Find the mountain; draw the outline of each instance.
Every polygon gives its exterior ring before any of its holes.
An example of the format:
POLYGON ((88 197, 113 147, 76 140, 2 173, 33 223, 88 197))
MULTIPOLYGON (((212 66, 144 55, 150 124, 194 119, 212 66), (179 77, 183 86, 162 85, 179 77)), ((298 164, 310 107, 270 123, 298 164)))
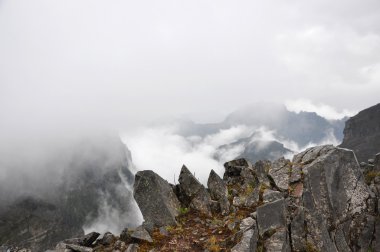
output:
MULTIPOLYGON (((380 251, 380 227, 378 202, 380 198, 380 154, 376 156, 371 165, 367 164, 365 170, 359 164, 353 151, 328 145, 310 148, 294 156, 292 161, 282 158, 273 161, 259 161, 253 164, 245 159, 237 159, 224 164, 225 171, 222 179, 212 169, 208 179, 207 188, 199 182, 188 168, 184 165, 179 176, 178 184, 172 185, 151 170, 140 171, 136 173, 133 193, 145 221, 136 228, 126 228, 118 235, 107 233, 97 240, 85 245, 83 241, 87 237, 65 240, 56 245, 54 252, 77 251, 207 251, 215 252, 222 251, 242 252, 261 251, 317 251, 336 252, 359 251, 380 251)), ((97 233, 89 235, 97 238, 97 233)))
POLYGON ((380 152, 380 103, 376 105, 361 111, 356 115, 347 120, 344 130, 344 136, 342 144, 340 146, 344 148, 353 149, 359 161, 366 161, 371 158, 372 158, 374 154, 380 152))
POLYGON ((208 136, 230 128, 243 125, 251 129, 253 133, 246 137, 218 146, 215 158, 220 159, 227 150, 232 149, 241 151, 235 157, 243 157, 253 162, 262 159, 274 160, 280 157, 302 149, 307 146, 325 143, 336 144, 340 143, 343 137, 343 129, 346 118, 339 120, 328 120, 320 116, 313 112, 303 112, 297 113, 288 111, 284 105, 273 103, 256 103, 251 105, 237 110, 231 113, 221 123, 198 124, 188 120, 178 120, 174 122, 179 126, 176 133, 182 136, 188 137, 193 136, 199 136, 204 138, 208 136), (260 137, 260 132, 269 133, 269 137, 264 134, 260 137), (286 146, 286 143, 291 143, 291 146, 286 146))
MULTIPOLYGON (((56 156, 49 156, 47 163, 52 167, 57 161, 62 169, 55 167, 54 171, 40 167, 38 175, 40 175, 39 185, 34 185, 42 188, 47 192, 37 195, 40 190, 33 192, 33 187, 29 187, 17 196, 11 202, 0 199, 3 202, 9 202, 0 213, 0 244, 11 246, 23 246, 31 248, 35 251, 44 251, 62 239, 76 236, 95 229, 103 232, 108 230, 99 230, 103 228, 112 229, 116 232, 120 231, 126 226, 133 226, 140 218, 135 215, 136 211, 131 189, 127 186, 132 186, 134 178, 133 173, 133 166, 130 153, 124 144, 116 137, 95 137, 91 139, 84 139, 68 145, 56 156)), ((24 178, 25 184, 34 184, 28 178, 24 178)), ((13 189, 0 186, 4 192, 13 189)))

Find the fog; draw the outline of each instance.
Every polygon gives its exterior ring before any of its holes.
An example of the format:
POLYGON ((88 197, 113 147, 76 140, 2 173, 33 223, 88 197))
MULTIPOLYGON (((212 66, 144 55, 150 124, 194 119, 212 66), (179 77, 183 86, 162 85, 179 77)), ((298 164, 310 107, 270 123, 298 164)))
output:
MULTIPOLYGON (((329 120, 344 118, 379 102, 380 83, 380 1, 374 0, 303 1, 299 0, 240 1, 134 1, 68 0, 62 1, 40 0, 0 0, 0 133, 0 212, 8 202, 21 195, 29 194, 52 198, 64 172, 77 169, 81 165, 72 162, 74 156, 79 156, 91 165, 99 160, 98 152, 83 152, 79 143, 87 139, 101 139, 95 145, 108 154, 100 170, 105 171, 111 166, 113 160, 118 162, 124 158, 107 145, 104 135, 122 139, 131 151, 136 170, 152 169, 174 184, 182 164, 186 164, 204 184, 211 169, 223 174, 223 162, 238 156, 244 147, 238 144, 224 150, 220 159, 214 159, 221 151, 219 147, 255 134, 256 140, 281 142, 286 147, 296 152, 315 144, 340 142, 332 132, 325 132, 325 139, 301 145, 278 134, 275 129, 254 125, 239 124, 202 135, 186 135, 178 133, 176 117, 199 123, 220 123, 231 112, 242 106, 256 102, 276 102, 295 112, 305 111, 314 112, 329 120)), ((139 212, 128 212, 128 217, 117 211, 105 201, 101 202, 100 217, 85 225, 86 231, 98 229, 120 231, 117 219, 140 221, 139 212)), ((124 183, 130 193, 132 181, 124 183)))

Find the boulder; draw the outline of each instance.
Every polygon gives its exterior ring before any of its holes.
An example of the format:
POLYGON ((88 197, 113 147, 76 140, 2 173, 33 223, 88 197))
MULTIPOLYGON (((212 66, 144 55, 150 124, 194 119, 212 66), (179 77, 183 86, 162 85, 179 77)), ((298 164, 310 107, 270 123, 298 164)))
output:
POLYGON ((268 203, 257 208, 257 216, 258 230, 261 237, 265 232, 266 232, 270 230, 285 227, 286 223, 285 206, 285 201, 282 199, 269 203, 268 203))
POLYGON ((140 226, 141 227, 137 227, 136 229, 131 235, 132 238, 141 241, 145 241, 150 243, 154 242, 153 241, 147 230, 140 226))
POLYGON ((365 183, 358 163, 354 153, 350 150, 328 146, 317 146, 297 155, 294 160, 304 164, 303 169, 304 176, 302 202, 305 212, 305 225, 307 232, 306 236, 307 242, 319 250, 324 251, 343 251, 347 243, 351 247, 357 247, 366 251, 368 248, 368 237, 374 223, 368 215, 371 212, 367 203, 371 195, 371 191, 365 183), (337 236, 335 242, 331 237, 337 236))
POLYGON ((190 198, 190 207, 208 216, 212 215, 210 204, 211 206, 211 199, 210 195, 206 189, 194 176, 188 169, 184 164, 179 177, 179 185, 182 191, 186 196, 186 197, 190 198))
POLYGON ((230 204, 228 200, 228 190, 226 185, 224 181, 220 178, 218 174, 216 174, 214 170, 211 170, 207 183, 209 191, 212 199, 218 201, 220 205, 220 210, 223 215, 227 215, 229 212, 230 204))
POLYGON ((168 182, 149 169, 145 171, 140 171, 136 173, 134 187, 134 197, 141 211, 145 221, 153 223, 157 226, 176 225, 177 223, 175 217, 179 215, 180 203, 177 198, 168 182))
POLYGON ((126 252, 138 252, 140 249, 138 244, 129 244, 127 248, 126 252))

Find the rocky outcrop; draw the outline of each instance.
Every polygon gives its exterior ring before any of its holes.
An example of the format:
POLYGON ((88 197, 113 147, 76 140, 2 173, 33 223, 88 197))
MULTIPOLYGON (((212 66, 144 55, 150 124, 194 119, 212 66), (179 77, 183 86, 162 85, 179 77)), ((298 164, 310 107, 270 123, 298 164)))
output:
POLYGON ((376 154, 380 151, 380 103, 376 105, 361 111, 356 115, 347 120, 344 130, 344 136, 342 144, 339 146, 341 147, 350 149, 354 151, 357 157, 360 162, 365 162, 376 154))
POLYGON ((134 193, 137 202, 145 218, 145 222, 137 228, 125 228, 118 238, 108 232, 101 238, 93 241, 97 234, 89 234, 89 238, 71 239, 59 243, 54 251, 177 251, 234 251, 238 252, 265 251, 295 252, 300 251, 319 251, 336 252, 377 251, 380 246, 379 202, 380 174, 378 167, 380 160, 378 155, 369 162, 359 165, 353 151, 328 145, 311 148, 294 156, 292 162, 283 158, 270 162, 262 161, 252 164, 246 159, 234 160, 226 163, 223 179, 212 170, 208 180, 208 189, 197 180, 187 167, 182 167, 178 185, 171 185, 152 171, 141 171, 136 174, 134 193))
POLYGON ((135 177, 134 192, 134 197, 139 207, 146 222, 153 223, 158 226, 175 225, 177 224, 175 217, 179 214, 180 203, 177 198, 168 182, 163 179, 152 171, 148 170, 146 171, 138 171, 135 177))

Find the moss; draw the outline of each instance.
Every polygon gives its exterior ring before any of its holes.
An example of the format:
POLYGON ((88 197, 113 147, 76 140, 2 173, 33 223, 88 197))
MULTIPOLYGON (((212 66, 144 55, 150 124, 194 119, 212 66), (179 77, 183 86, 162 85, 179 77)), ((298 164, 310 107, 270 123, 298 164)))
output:
POLYGON ((178 210, 178 213, 179 211, 180 215, 184 215, 188 213, 189 212, 189 208, 184 207, 180 207, 178 210))
POLYGON ((319 251, 312 243, 308 242, 306 242, 305 251, 308 252, 319 252, 319 251))
POLYGON ((372 171, 370 171, 366 173, 365 176, 365 181, 368 185, 369 184, 378 176, 380 176, 380 172, 372 171))

